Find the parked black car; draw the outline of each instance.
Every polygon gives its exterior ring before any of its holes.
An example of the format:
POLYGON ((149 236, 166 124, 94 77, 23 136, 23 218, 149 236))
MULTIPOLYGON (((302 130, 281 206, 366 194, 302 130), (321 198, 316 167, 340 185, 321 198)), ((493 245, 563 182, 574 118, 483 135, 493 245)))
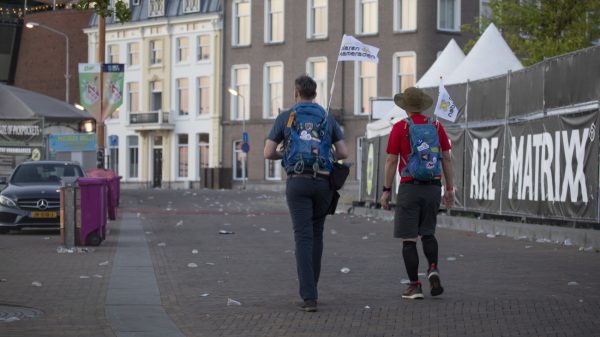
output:
POLYGON ((59 161, 31 161, 19 164, 8 178, 0 176, 0 188, 5 185, 0 194, 0 233, 5 233, 12 229, 20 229, 24 227, 58 227, 60 223, 60 199, 59 190, 61 177, 84 177, 84 172, 79 163, 59 161))

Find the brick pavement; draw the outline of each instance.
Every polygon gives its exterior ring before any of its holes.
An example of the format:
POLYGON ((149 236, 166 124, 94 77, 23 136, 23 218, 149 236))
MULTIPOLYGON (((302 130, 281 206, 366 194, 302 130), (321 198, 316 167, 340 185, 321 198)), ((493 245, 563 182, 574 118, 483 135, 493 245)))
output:
POLYGON ((29 336, 44 337, 62 336, 85 337, 114 336, 104 316, 104 305, 107 285, 110 278, 111 267, 110 262, 114 254, 116 237, 119 228, 112 225, 112 229, 103 245, 88 253, 58 254, 57 249, 60 245, 60 237, 56 230, 27 230, 0 236, 0 279, 7 279, 0 283, 0 306, 7 305, 34 308, 44 312, 39 318, 31 320, 22 320, 9 323, 0 323, 0 336, 13 337, 29 336), (32 286, 32 282, 41 282, 41 287, 32 286), (107 260, 110 264, 104 265, 107 260))
POLYGON ((13 304, 41 309, 45 314, 36 320, 0 323, 0 336, 115 336, 105 316, 105 300, 120 222, 140 214, 164 309, 186 336, 345 336, 597 336, 600 328, 600 254, 552 244, 544 244, 501 237, 489 238, 480 234, 443 229, 438 234, 440 245, 440 267, 446 292, 439 298, 426 297, 423 301, 406 301, 399 297, 405 286, 399 283, 406 277, 401 258, 401 243, 391 237, 391 222, 345 214, 336 215, 327 219, 319 312, 306 314, 295 309, 291 303, 298 299, 290 220, 281 193, 228 191, 145 191, 123 191, 121 220, 114 223, 108 240, 93 252, 85 254, 57 254, 58 235, 47 232, 32 232, 0 236, 0 277, 8 280, 0 283, 0 304, 13 304), (241 302, 242 306, 226 306, 228 297, 241 302), (220 229, 236 232, 230 235, 218 235, 220 229), (80 275, 92 276, 96 274, 103 278, 79 279, 80 275), (42 287, 31 287, 32 281, 42 281, 42 287), (351 268, 348 274, 340 273, 342 267, 351 268), (101 261, 110 261, 109 266, 98 266, 101 261), (197 268, 187 267, 194 262, 197 268))
POLYGON ((187 336, 579 336, 596 336, 600 328, 597 318, 600 313, 600 254, 580 251, 575 247, 535 243, 500 237, 491 238, 473 233, 440 229, 439 236, 442 279, 447 291, 442 297, 416 302, 402 300, 399 295, 404 287, 400 283, 405 274, 401 258, 401 243, 391 237, 390 222, 341 214, 329 218, 326 224, 324 261, 320 289, 320 312, 312 314, 297 311, 291 304, 298 298, 290 220, 281 194, 232 191, 194 193, 173 191, 141 195, 128 211, 143 213, 145 230, 161 291, 163 304, 169 314, 187 336), (228 297, 241 302, 243 306, 226 306, 228 297), (231 235, 218 235, 220 229, 236 232, 231 235), (340 273, 342 267, 350 268, 350 274, 340 273), (189 263, 196 263, 198 268, 188 268, 189 263))

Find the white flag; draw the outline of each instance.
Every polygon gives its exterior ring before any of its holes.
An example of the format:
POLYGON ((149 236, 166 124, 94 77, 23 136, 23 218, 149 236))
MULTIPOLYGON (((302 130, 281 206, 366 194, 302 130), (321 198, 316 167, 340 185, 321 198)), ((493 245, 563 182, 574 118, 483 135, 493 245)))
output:
POLYGON ((379 51, 379 48, 364 44, 352 36, 344 35, 342 41, 338 57, 338 61, 363 61, 375 63, 378 63, 379 60, 377 55, 379 51))
POLYGON ((455 105, 449 94, 446 90, 441 79, 440 78, 439 93, 437 103, 435 109, 435 115, 452 122, 455 122, 459 111, 455 105))

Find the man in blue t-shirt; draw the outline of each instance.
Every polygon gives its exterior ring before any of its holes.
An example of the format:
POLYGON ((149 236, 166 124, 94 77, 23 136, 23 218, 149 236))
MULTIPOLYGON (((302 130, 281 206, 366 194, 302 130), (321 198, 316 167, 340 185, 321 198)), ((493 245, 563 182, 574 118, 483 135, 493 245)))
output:
MULTIPOLYGON (((300 309, 309 312, 317 311, 317 301, 318 297, 317 286, 320 274, 323 245, 323 231, 326 214, 332 200, 334 192, 330 187, 329 178, 330 170, 321 170, 314 172, 311 167, 304 167, 302 171, 295 170, 290 167, 285 167, 288 174, 286 185, 286 197, 292 220, 294 232, 297 269, 299 282, 299 292, 303 301, 297 304, 300 309)), ((319 110, 328 118, 326 123, 331 142, 334 146, 334 156, 336 160, 347 158, 348 154, 342 131, 332 114, 327 114, 323 108, 313 101, 316 96, 316 82, 308 76, 302 75, 295 80, 294 97, 296 104, 291 110, 281 113, 276 119, 268 137, 264 150, 264 158, 274 160, 283 159, 283 153, 277 150, 278 145, 289 140, 290 135, 289 124, 292 124, 295 112, 304 109, 319 110)))

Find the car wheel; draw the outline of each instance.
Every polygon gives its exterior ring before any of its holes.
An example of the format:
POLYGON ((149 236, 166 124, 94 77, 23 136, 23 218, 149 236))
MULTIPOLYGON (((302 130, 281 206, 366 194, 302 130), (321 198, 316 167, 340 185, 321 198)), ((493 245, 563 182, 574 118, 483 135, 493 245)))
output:
POLYGON ((89 233, 86 240, 88 245, 93 246, 99 246, 102 240, 101 236, 95 233, 89 233))

